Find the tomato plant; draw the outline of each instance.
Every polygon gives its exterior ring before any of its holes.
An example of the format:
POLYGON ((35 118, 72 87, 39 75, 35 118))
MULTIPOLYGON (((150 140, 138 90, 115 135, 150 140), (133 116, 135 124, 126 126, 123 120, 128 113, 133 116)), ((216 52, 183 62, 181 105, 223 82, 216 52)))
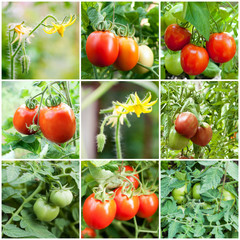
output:
POLYGON ((107 200, 103 202, 99 200, 95 199, 95 195, 93 192, 85 201, 83 207, 83 217, 88 226, 94 229, 101 229, 105 228, 110 225, 113 220, 115 217, 117 208, 114 200, 107 200))
POLYGON ((24 104, 17 108, 17 109, 13 117, 13 124, 16 130, 21 133, 23 134, 30 135, 35 133, 35 131, 30 131, 30 129, 26 128, 33 124, 33 119, 35 115, 34 123, 37 124, 37 120, 38 118, 37 113, 38 107, 37 105, 34 109, 30 109, 24 104))
POLYGON ((194 200, 195 199, 201 199, 200 192, 200 187, 201 189, 200 183, 196 183, 193 187, 192 192, 194 200))
POLYGON ((139 48, 137 43, 134 39, 126 37, 118 37, 119 43, 119 53, 114 65, 118 70, 124 71, 128 71, 135 67, 138 61, 139 57, 139 48))
POLYGON ((178 51, 182 49, 185 45, 189 44, 191 36, 191 34, 187 29, 183 28, 176 24, 172 24, 168 26, 165 32, 164 37, 165 42, 168 48, 173 51, 178 51))
POLYGON ((119 51, 119 47, 118 38, 112 33, 108 31, 95 31, 90 34, 87 39, 86 46, 86 53, 89 60, 92 64, 99 67, 103 67, 111 65, 115 62, 118 56, 119 51))
MULTIPOLYGON (((140 45, 139 48, 139 56, 138 63, 142 64, 148 67, 152 67, 154 62, 154 57, 153 52, 148 46, 144 45, 140 45)), ((143 74, 148 72, 150 70, 148 69, 143 67, 137 64, 133 69, 133 71, 139 74, 143 74)))
POLYGON ((222 187, 220 187, 217 189, 221 192, 222 192, 223 197, 222 200, 224 201, 228 201, 233 200, 232 206, 235 204, 236 198, 233 194, 225 189, 222 189, 222 187))
POLYGON ((214 33, 210 35, 209 41, 207 41, 206 46, 209 56, 214 62, 219 63, 224 63, 230 61, 234 56, 236 52, 236 43, 234 39, 229 33, 223 32, 221 33, 214 33))
POLYGON ((178 204, 184 204, 187 200, 185 196, 187 193, 187 184, 185 184, 185 185, 179 188, 177 188, 173 189, 172 194, 173 198, 175 199, 178 204))
POLYGON ((200 146, 205 146, 211 141, 212 137, 212 130, 210 126, 206 123, 201 124, 204 126, 199 126, 196 133, 191 139, 192 142, 200 146))
POLYGON ((51 193, 50 197, 50 201, 57 206, 61 207, 62 208, 69 205, 72 202, 73 198, 72 192, 70 190, 66 190, 62 189, 63 190, 53 190, 51 193))
POLYGON ((39 220, 41 221, 45 221, 49 222, 53 220, 58 216, 59 212, 59 207, 54 205, 50 205, 50 204, 46 202, 47 201, 39 197, 35 203, 33 207, 34 212, 39 220))
POLYGON ((174 126, 173 126, 170 131, 167 145, 168 145, 169 148, 173 150, 179 150, 184 148, 188 145, 189 139, 181 135, 176 131, 174 126))
POLYGON ((207 51, 203 47, 199 47, 195 45, 191 44, 188 44, 182 49, 181 54, 181 65, 183 69, 184 72, 190 75, 197 75, 203 72, 207 67, 208 66, 209 58, 207 51))
POLYGON ((166 12, 164 16, 164 20, 167 26, 171 25, 172 24, 176 24, 177 22, 176 14, 178 18, 179 16, 180 17, 183 11, 183 4, 181 3, 179 3, 177 4, 170 9, 170 10, 166 12))
MULTIPOLYGON (((139 182, 140 181, 136 180, 139 179, 139 175, 138 174, 134 174, 134 177, 130 176, 127 176, 127 180, 128 179, 132 182, 134 187, 136 188, 134 189, 138 188, 139 184, 139 182), (134 178, 135 176, 137 179, 134 178)), ((135 170, 129 165, 125 166, 124 165, 125 172, 132 172, 135 170)), ((120 172, 120 167, 119 170, 120 172)), ((125 181, 127 181, 126 179, 125 181)))
POLYGON ((96 232, 94 231, 95 230, 87 227, 85 229, 81 231, 81 238, 95 238, 96 236, 96 232))
POLYGON ((154 193, 152 193, 148 195, 140 195, 139 198, 140 203, 138 213, 137 211, 137 216, 141 218, 147 218, 153 216, 156 211, 157 211, 159 202, 158 199, 157 195, 154 193))
POLYGON ((192 137, 196 134, 198 125, 198 121, 196 117, 193 113, 189 112, 184 112, 179 114, 175 122, 175 130, 180 134, 187 138, 191 138, 192 137))
POLYGON ((76 128, 76 123, 75 116, 73 111, 67 104, 63 103, 59 104, 61 105, 50 107, 45 107, 40 110, 40 114, 39 121, 40 128, 44 136, 49 140, 56 143, 62 143, 66 142, 72 138, 75 132, 76 128))
POLYGON ((183 71, 181 64, 180 56, 180 52, 178 52, 174 54, 167 53, 165 57, 165 67, 168 72, 172 74, 178 76, 176 75, 180 75, 183 71))
POLYGON ((115 190, 114 189, 115 195, 114 200, 116 203, 117 209, 115 218, 118 220, 125 221, 127 221, 133 218, 137 213, 140 205, 139 198, 140 197, 136 196, 129 197, 123 193, 122 192, 122 187, 120 187, 115 190))

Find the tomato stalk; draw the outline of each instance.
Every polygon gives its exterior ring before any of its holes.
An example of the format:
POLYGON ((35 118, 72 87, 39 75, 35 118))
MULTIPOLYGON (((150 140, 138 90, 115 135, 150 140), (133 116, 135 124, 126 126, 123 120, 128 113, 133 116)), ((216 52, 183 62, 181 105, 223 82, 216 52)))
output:
POLYGON ((121 145, 120 138, 120 114, 117 119, 117 122, 115 132, 115 140, 116 144, 117 156, 118 159, 122 159, 121 145))
POLYGON ((159 74, 155 71, 152 69, 155 67, 148 67, 138 62, 137 64, 149 70, 150 71, 159 78, 159 74))

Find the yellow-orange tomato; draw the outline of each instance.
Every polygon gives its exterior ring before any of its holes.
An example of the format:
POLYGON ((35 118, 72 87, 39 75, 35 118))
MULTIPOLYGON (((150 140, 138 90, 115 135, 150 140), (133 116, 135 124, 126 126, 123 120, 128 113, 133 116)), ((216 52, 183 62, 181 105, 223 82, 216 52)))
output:
POLYGON ((139 48, 137 43, 134 39, 126 37, 119 37, 119 53, 117 59, 114 64, 114 65, 118 70, 127 71, 131 70, 137 64, 139 57, 139 48))

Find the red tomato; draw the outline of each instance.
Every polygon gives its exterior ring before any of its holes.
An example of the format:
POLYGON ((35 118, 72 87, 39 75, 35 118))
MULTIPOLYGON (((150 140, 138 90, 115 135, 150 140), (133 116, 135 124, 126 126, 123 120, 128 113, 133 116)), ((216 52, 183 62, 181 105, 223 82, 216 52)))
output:
POLYGON ((199 126, 195 135, 191 139, 192 142, 200 146, 206 146, 210 141, 212 137, 212 130, 210 126, 207 123, 203 123, 203 127, 199 126))
POLYGON ((116 208, 117 210, 116 204, 114 200, 107 200, 103 202, 94 198, 95 194, 93 192, 85 201, 83 207, 83 217, 88 226, 94 229, 101 229, 105 228, 110 225, 115 217, 116 213, 116 208))
POLYGON ((137 215, 138 217, 142 218, 146 218, 150 217, 157 211, 159 203, 157 195, 154 193, 153 193, 149 195, 143 195, 139 196, 140 204, 139 209, 137 215))
POLYGON ((207 51, 203 47, 199 47, 195 45, 191 44, 188 44, 182 49, 181 54, 181 65, 185 73, 186 73, 190 75, 197 75, 201 73, 207 68, 209 60, 209 57, 207 51))
POLYGON ((174 51, 178 51, 182 49, 186 44, 190 43, 191 34, 187 29, 183 28, 176 24, 172 24, 168 26, 165 32, 164 39, 167 46, 170 50, 174 51))
POLYGON ((133 196, 132 198, 128 198, 126 195, 122 194, 122 187, 120 187, 114 190, 115 194, 115 198, 114 199, 116 203, 117 207, 117 209, 115 219, 123 221, 126 221, 131 219, 137 214, 139 207, 139 197, 137 196, 133 196))
POLYGON ((96 234, 94 230, 90 228, 86 227, 85 229, 81 231, 81 238, 87 238, 85 237, 90 238, 95 238, 96 236, 96 234))
POLYGON ((119 53, 117 59, 114 64, 114 65, 118 70, 127 71, 131 70, 137 64, 139 57, 139 48, 137 43, 134 39, 126 37, 119 37, 119 53))
POLYGON ((234 56, 236 52, 236 44, 234 38, 228 33, 224 32, 222 33, 217 33, 211 34, 209 40, 206 44, 206 48, 208 52, 209 56, 214 62, 219 63, 224 63, 230 61, 234 56))
POLYGON ((108 66, 114 63, 117 58, 119 51, 119 47, 118 38, 112 33, 108 31, 95 31, 88 36, 86 44, 86 50, 87 56, 90 62, 94 65, 99 67, 103 67, 108 66))
POLYGON ((66 142, 72 138, 75 132, 76 128, 76 123, 75 116, 73 111, 67 104, 63 103, 60 104, 60 105, 52 107, 45 107, 40 110, 40 114, 39 121, 40 128, 44 136, 49 140, 56 143, 62 143, 66 142))
POLYGON ((179 114, 175 122, 175 130, 180 134, 187 138, 190 138, 194 136, 197 131, 198 125, 198 121, 196 117, 193 113, 189 112, 184 112, 180 114, 179 114))
MULTIPOLYGON (((135 178, 131 176, 127 176, 128 179, 132 182, 134 187, 136 188, 134 189, 138 188, 139 184, 139 183, 135 178)), ((127 165, 128 166, 124 166, 125 170, 125 172, 133 172, 134 170, 131 166, 127 165)), ((139 179, 139 175, 138 174, 134 174, 135 177, 139 179)), ((120 171, 120 166, 119 169, 120 171)))
MULTIPOLYGON (((31 132, 30 131, 26 126, 28 126, 28 127, 33 124, 33 119, 38 110, 38 106, 35 107, 35 109, 31 109, 27 108, 25 104, 24 104, 20 106, 16 111, 13 118, 13 124, 16 130, 21 133, 23 134, 30 135, 35 133, 35 131, 31 132)), ((34 120, 34 123, 37 124, 38 116, 36 116, 34 120)))

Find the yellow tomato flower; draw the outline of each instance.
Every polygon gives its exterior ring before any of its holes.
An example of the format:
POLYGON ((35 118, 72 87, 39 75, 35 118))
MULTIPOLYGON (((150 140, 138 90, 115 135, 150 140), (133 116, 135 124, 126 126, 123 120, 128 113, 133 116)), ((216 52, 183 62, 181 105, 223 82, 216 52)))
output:
POLYGON ((33 29, 29 27, 25 27, 24 28, 23 23, 19 24, 11 24, 9 25, 9 29, 12 30, 17 33, 17 37, 15 39, 12 43, 13 44, 17 41, 19 40, 19 43, 23 42, 21 41, 25 39, 26 39, 27 42, 30 43, 30 37, 34 37, 33 35, 29 36, 29 35, 32 30, 33 29))
POLYGON ((124 121, 125 117, 126 119, 126 114, 124 113, 125 114, 120 113, 120 112, 124 110, 121 106, 117 106, 117 104, 114 108, 113 113, 112 112, 113 117, 110 118, 107 124, 108 125, 112 124, 111 127, 114 127, 117 123, 118 117, 116 116, 119 116, 121 114, 120 118, 119 120, 121 125, 123 125, 124 121))
POLYGON ((56 24, 52 22, 53 28, 52 28, 49 30, 48 31, 46 27, 45 30, 43 27, 44 32, 48 34, 52 34, 58 32, 62 38, 64 35, 65 28, 73 24, 76 20, 76 17, 73 21, 72 19, 72 15, 71 14, 69 21, 67 23, 57 24, 56 24))
POLYGON ((157 99, 154 101, 150 102, 151 98, 151 94, 149 94, 149 97, 145 100, 140 100, 136 92, 135 91, 135 96, 134 101, 127 103, 123 104, 119 102, 116 103, 121 106, 126 111, 122 112, 120 112, 118 113, 127 114, 133 112, 138 116, 136 117, 140 117, 141 113, 150 113, 152 110, 152 106, 159 100, 157 99))

